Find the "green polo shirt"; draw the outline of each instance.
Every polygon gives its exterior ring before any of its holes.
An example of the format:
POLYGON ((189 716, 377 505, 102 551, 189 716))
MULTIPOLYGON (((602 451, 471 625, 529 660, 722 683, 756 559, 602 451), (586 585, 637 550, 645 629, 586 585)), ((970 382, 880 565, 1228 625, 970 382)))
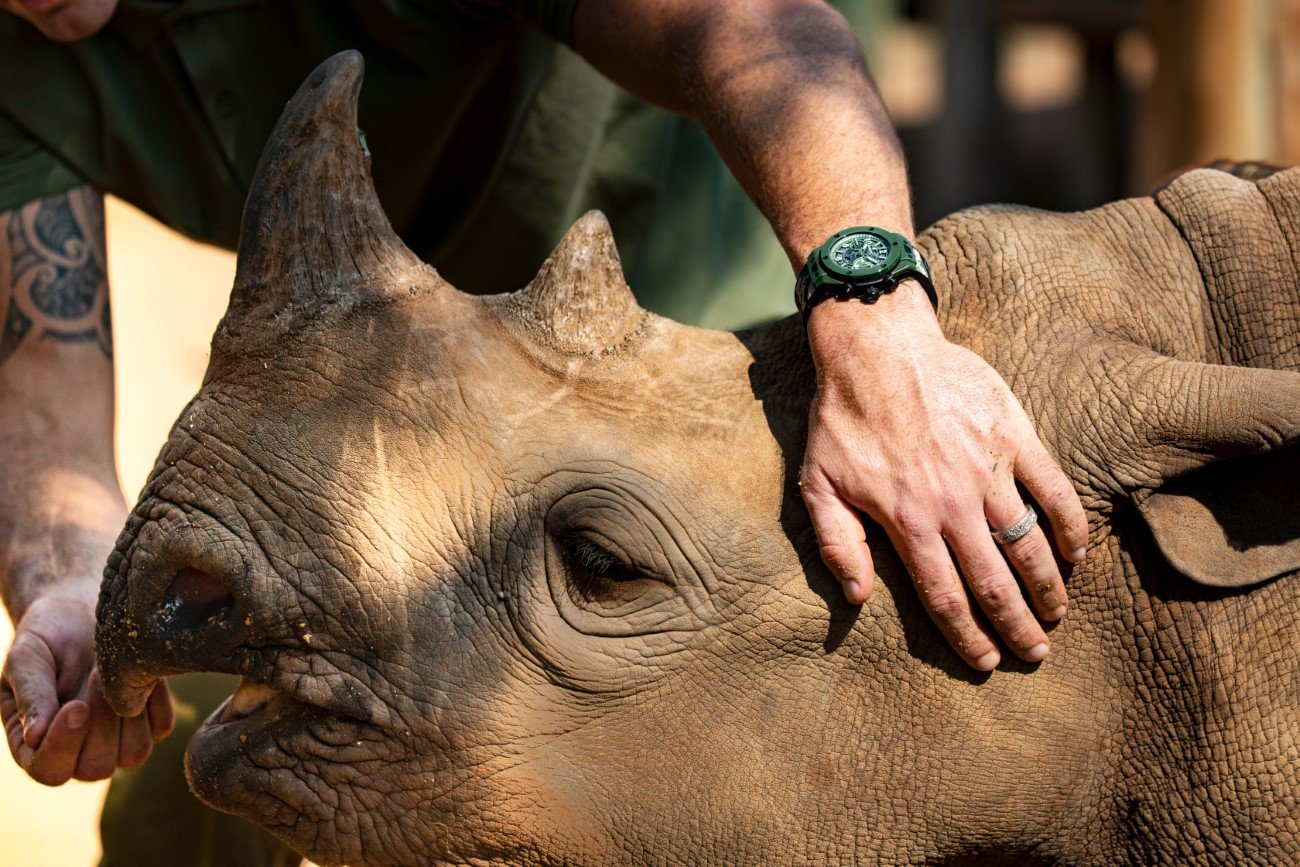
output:
POLYGON ((72 46, 54 43, 12 14, 0 15, 0 211, 86 182, 124 199, 192 238, 230 248, 236 246, 242 205, 262 148, 287 99, 316 65, 339 50, 358 48, 368 64, 359 107, 379 196, 395 227, 411 248, 463 290, 480 293, 510 291, 526 283, 569 225, 586 210, 599 207, 611 218, 631 285, 644 306, 674 319, 716 327, 736 327, 788 314, 793 274, 770 229, 724 166, 698 125, 636 100, 607 81, 565 46, 576 0, 123 0, 103 31, 72 46))

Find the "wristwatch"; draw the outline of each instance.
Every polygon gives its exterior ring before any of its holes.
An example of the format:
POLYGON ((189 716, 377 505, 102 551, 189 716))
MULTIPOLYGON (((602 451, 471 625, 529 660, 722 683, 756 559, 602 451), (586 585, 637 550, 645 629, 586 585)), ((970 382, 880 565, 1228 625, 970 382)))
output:
POLYGON ((806 323, 812 308, 828 298, 854 298, 871 305, 906 279, 915 279, 920 283, 937 310, 938 300, 924 256, 904 236, 876 227, 860 226, 841 230, 811 252, 795 284, 795 302, 806 323))

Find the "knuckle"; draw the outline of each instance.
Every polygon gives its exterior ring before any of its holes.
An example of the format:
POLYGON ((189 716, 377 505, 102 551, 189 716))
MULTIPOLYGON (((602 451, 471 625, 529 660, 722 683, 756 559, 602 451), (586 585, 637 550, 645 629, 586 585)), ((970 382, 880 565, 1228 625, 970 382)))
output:
POLYGON ((822 559, 829 565, 844 565, 848 559, 848 546, 843 542, 836 539, 827 539, 819 542, 819 549, 822 559))
POLYGON ((1020 650, 1026 650, 1040 642, 1043 636, 1041 630, 1027 613, 1020 621, 1018 625, 1008 630, 1004 636, 1009 645, 1020 650))
POLYGON ((952 623, 956 623, 965 619, 966 611, 966 600, 964 594, 952 589, 940 591, 929 596, 927 601, 931 612, 935 618, 952 623))
POLYGON ((854 570, 853 563, 851 559, 842 553, 829 553, 823 550, 822 555, 822 561, 837 580, 841 580, 853 574, 854 570))
POLYGON ((955 486, 946 486, 939 495, 939 504, 943 514, 950 517, 960 515, 966 505, 966 500, 955 486))
POLYGON ((1000 609, 1012 603, 1018 594, 1016 587, 1013 582, 1001 575, 972 577, 970 582, 971 590, 980 601, 987 606, 996 609, 1000 609))
POLYGON ((931 532, 933 524, 928 514, 915 508, 904 508, 896 511, 893 517, 893 523, 899 533, 905 537, 915 539, 923 537, 931 532))
POLYGON ((1053 515, 1058 515, 1073 512, 1077 499, 1074 489, 1066 480, 1062 479, 1053 482, 1045 493, 1045 501, 1042 505, 1053 515))
POLYGON ((1049 552, 1045 538, 1040 533, 1031 533, 1005 547, 1007 552, 1016 563, 1029 569, 1033 570, 1043 566, 1049 552))

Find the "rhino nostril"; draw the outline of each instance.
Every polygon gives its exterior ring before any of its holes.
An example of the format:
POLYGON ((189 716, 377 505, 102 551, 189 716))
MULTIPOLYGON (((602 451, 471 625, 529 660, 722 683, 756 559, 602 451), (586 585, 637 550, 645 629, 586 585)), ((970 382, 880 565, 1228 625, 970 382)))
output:
POLYGON ((215 622, 225 617, 235 603, 230 587, 223 581, 196 569, 186 568, 176 574, 166 592, 161 607, 161 614, 167 625, 182 629, 190 629, 206 622, 215 622))

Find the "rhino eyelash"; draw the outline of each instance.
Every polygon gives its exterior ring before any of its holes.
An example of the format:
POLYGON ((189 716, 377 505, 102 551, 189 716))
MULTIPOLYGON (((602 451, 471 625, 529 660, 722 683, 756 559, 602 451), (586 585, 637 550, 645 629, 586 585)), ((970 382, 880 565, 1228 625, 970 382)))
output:
POLYGON ((604 547, 581 535, 572 534, 561 539, 561 545, 568 556, 571 566, 577 566, 577 570, 599 580, 616 582, 633 580, 641 576, 636 569, 604 547))

